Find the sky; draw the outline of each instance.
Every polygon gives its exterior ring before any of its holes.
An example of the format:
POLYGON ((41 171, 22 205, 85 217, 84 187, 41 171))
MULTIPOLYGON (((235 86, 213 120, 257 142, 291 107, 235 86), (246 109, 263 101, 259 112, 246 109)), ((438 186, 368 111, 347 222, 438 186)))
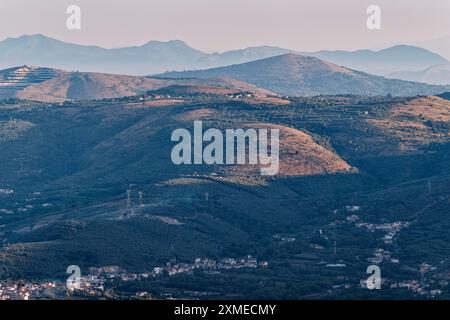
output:
POLYGON ((450 35, 450 0, 274 0, 59 0, 0 0, 0 40, 10 37, 40 33, 65 41, 82 44, 97 45, 108 48, 141 45, 151 40, 159 40, 163 41, 179 39, 198 49, 208 52, 221 51, 259 45, 272 45, 302 51, 312 51, 324 49, 340 49, 351 50, 380 47, 401 43, 412 43, 439 38, 450 35), (78 5, 81 9, 82 30, 68 30, 66 26, 67 15, 66 10, 69 5, 78 5), (381 7, 381 30, 369 30, 366 26, 367 15, 366 9, 371 4, 381 7))

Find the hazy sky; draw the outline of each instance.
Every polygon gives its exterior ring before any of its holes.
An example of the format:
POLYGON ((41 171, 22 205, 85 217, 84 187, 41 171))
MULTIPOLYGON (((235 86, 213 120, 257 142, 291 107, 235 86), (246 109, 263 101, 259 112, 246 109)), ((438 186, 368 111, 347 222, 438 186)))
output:
POLYGON ((450 0, 36 0, 0 0, 0 39, 28 34, 40 33, 66 41, 84 44, 94 44, 106 47, 117 47, 142 44, 150 40, 163 40, 182 39, 192 46, 205 51, 220 51, 265 44, 306 51, 322 49, 352 49, 369 48, 396 43, 411 43, 450 35, 450 0), (382 10, 382 31, 369 31, 366 27, 366 8, 371 4, 379 5, 382 10), (66 28, 66 7, 71 4, 79 5, 82 10, 82 30, 70 31, 66 28))

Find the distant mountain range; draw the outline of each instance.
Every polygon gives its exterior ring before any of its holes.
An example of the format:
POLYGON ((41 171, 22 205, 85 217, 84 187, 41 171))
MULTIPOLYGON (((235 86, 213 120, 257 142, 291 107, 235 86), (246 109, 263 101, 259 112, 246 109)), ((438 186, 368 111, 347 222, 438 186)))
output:
POLYGON ((446 64, 450 61, 439 55, 424 49, 418 47, 405 45, 399 45, 378 51, 367 50, 349 51, 321 51, 309 53, 303 53, 301 54, 312 56, 357 70, 366 72, 377 75, 386 75, 390 73, 404 71, 420 71, 435 65, 446 64))
POLYGON ((344 67, 312 57, 293 54, 286 54, 280 56, 272 57, 242 64, 206 70, 168 73, 161 75, 166 78, 208 78, 227 77, 247 82, 282 95, 305 96, 324 94, 337 94, 384 95, 389 94, 397 96, 409 96, 442 93, 450 87, 429 85, 420 83, 389 79, 380 76, 376 76, 344 67))
MULTIPOLYGON (((141 46, 137 46, 113 49, 107 49, 96 46, 89 46, 67 43, 38 34, 29 36, 25 35, 18 38, 9 38, 0 42, 0 68, 6 68, 23 65, 43 66, 71 71, 96 72, 133 75, 143 75, 156 74, 169 71, 199 70, 220 67, 249 62, 289 53, 299 53, 292 50, 268 46, 253 47, 219 53, 205 53, 191 47, 184 42, 179 40, 165 42, 151 41, 141 46)), ((419 47, 400 45, 379 51, 361 50, 352 52, 348 51, 324 51, 300 53, 311 56, 353 69, 379 75, 385 75, 393 72, 408 71, 420 71, 435 65, 446 64, 447 60, 439 55, 419 47)))
POLYGON ((289 50, 266 46, 230 51, 223 53, 208 54, 192 48, 182 41, 177 40, 165 42, 151 41, 141 46, 112 49, 106 49, 96 46, 87 46, 68 43, 47 37, 39 34, 30 36, 26 35, 18 38, 8 38, 0 43, 0 68, 6 68, 21 65, 28 65, 43 66, 73 71, 98 72, 133 75, 146 75, 175 70, 182 70, 201 69, 246 62, 256 60, 289 52, 289 50))
POLYGON ((425 41, 421 41, 412 44, 418 46, 437 53, 441 55, 447 59, 450 60, 450 35, 442 37, 425 41))
POLYGON ((450 85, 450 63, 446 63, 448 64, 435 65, 424 70, 420 71, 405 71, 395 72, 385 75, 390 78, 406 80, 439 85, 450 85))
POLYGON ((353 52, 339 51, 323 51, 301 55, 286 49, 264 46, 211 54, 203 53, 178 40, 166 42, 151 41, 142 46, 114 49, 106 49, 95 46, 85 46, 67 43, 40 35, 8 39, 0 43, 0 63, 10 67, 0 71, 0 98, 18 98, 41 101, 85 100, 131 96, 173 85, 218 86, 226 88, 268 94, 299 96, 346 94, 407 96, 437 94, 449 90, 449 86, 437 86, 441 84, 450 84, 450 62, 438 55, 421 48, 410 46, 397 46, 379 51, 362 50, 353 52), (158 71, 158 77, 134 76, 140 74, 147 75, 158 71), (366 73, 385 74, 388 78, 366 73))
POLYGON ((0 42, 0 67, 10 67, 20 65, 30 65, 43 66, 73 71, 73 70, 127 74, 139 74, 143 75, 153 72, 164 71, 168 69, 183 69, 205 55, 201 52, 191 48, 181 41, 160 42, 152 41, 142 46, 116 49, 106 49, 95 46, 86 46, 67 43, 41 35, 35 35, 16 38, 10 38, 0 42))

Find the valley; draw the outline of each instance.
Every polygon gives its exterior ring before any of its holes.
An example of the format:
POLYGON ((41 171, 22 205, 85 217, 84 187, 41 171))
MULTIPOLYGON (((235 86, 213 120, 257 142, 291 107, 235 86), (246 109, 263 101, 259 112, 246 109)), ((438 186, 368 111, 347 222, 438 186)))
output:
POLYGON ((294 299, 391 298, 432 297, 432 289, 436 298, 444 298, 450 267, 447 258, 449 235, 447 231, 448 183, 450 175, 449 138, 447 126, 450 101, 443 98, 426 96, 410 98, 383 96, 370 97, 350 95, 277 98, 240 92, 199 87, 178 89, 176 97, 171 90, 154 89, 132 97, 58 103, 4 100, 0 107, 1 182, 0 204, 1 278, 33 281, 64 281, 67 266, 76 264, 84 271, 93 267, 118 266, 132 273, 142 273, 166 263, 180 264, 206 257, 217 260, 250 255, 269 264, 267 268, 219 273, 199 273, 115 284, 114 287, 131 294, 148 291, 155 297, 193 298, 185 292, 215 292, 213 298, 290 298, 294 299), (171 162, 171 133, 174 129, 192 127, 195 120, 201 120, 205 128, 235 128, 243 125, 262 124, 269 128, 283 128, 280 140, 280 173, 273 177, 260 176, 258 166, 201 165, 177 166, 171 162), (371 291, 361 285, 367 266, 375 263, 381 267, 385 290, 371 291), (425 263, 430 266, 425 283, 421 281, 420 267, 425 263), (410 129, 420 128, 420 135, 410 135, 410 129))

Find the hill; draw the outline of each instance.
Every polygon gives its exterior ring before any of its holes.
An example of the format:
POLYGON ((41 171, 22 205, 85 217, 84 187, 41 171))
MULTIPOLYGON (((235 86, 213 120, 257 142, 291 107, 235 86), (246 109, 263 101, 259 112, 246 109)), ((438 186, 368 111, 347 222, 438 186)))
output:
POLYGON ((22 66, 1 70, 0 71, 0 99, 11 98, 15 97, 18 92, 30 86, 38 84, 54 78, 64 74, 63 71, 47 68, 42 68, 26 66, 22 66))
POLYGON ((260 96, 274 95, 274 93, 245 82, 228 78, 204 79, 171 79, 144 77, 110 74, 97 73, 67 72, 55 69, 25 66, 0 70, 0 99, 16 98, 44 102, 62 102, 70 100, 90 100, 114 98, 133 96, 171 86, 165 92, 184 94, 210 94, 214 92, 217 94, 238 93, 246 92, 260 96))
POLYGON ((295 54, 287 54, 242 64, 206 70, 166 73, 163 77, 170 78, 187 77, 200 78, 229 77, 247 82, 282 95, 303 96, 309 96, 323 94, 354 94, 383 95, 408 96, 422 94, 434 94, 446 91, 445 87, 435 86, 397 80, 393 80, 356 71, 343 67, 312 57, 308 57, 295 54))
MULTIPOLYGON (((347 173, 350 166, 332 150, 322 145, 308 132, 267 122, 242 122, 242 111, 278 107, 272 104, 263 105, 236 101, 225 101, 221 99, 200 102, 190 101, 177 105, 148 108, 145 103, 115 104, 105 102, 96 106, 79 102, 62 106, 32 105, 28 108, 0 109, 0 119, 9 114, 22 119, 0 121, 1 125, 8 134, 0 142, 4 151, 0 156, 4 164, 0 170, 3 178, 1 188, 14 188, 12 198, 35 193, 27 210, 12 209, 16 214, 1 214, 0 219, 3 226, 0 233, 1 240, 13 243, 7 250, 11 254, 21 247, 27 255, 17 259, 15 269, 28 266, 34 276, 56 272, 76 252, 83 252, 75 262, 85 266, 90 264, 121 263, 125 258, 132 267, 143 268, 171 258, 175 254, 181 259, 193 259, 198 256, 213 256, 247 242, 255 226, 268 230, 275 221, 286 219, 282 224, 288 226, 296 219, 300 225, 302 220, 294 203, 284 205, 285 212, 274 213, 283 196, 292 193, 285 186, 278 190, 279 200, 273 201, 270 189, 260 187, 270 183, 270 179, 262 179, 258 170, 245 166, 176 166, 170 160, 171 147, 170 134, 174 129, 183 127, 190 128, 193 120, 203 120, 208 127, 225 128, 239 128, 243 126, 259 128, 280 128, 281 134, 280 177, 291 178, 347 173), (133 198, 138 189, 145 194, 145 205, 130 212, 124 209, 123 186, 133 184, 133 198), (27 149, 20 174, 14 169, 25 145, 27 149), (91 246, 92 242, 109 236, 109 241, 100 246, 91 246), (50 266, 54 254, 63 256, 59 263, 50 266), (210 195, 212 203, 204 202, 205 187, 210 195), (168 218, 179 220, 180 224, 175 225, 167 224, 168 218), (90 255, 95 260, 83 260, 90 255), (242 203, 244 193, 248 202, 242 203), (210 210, 210 205, 219 210, 210 210)), ((0 195, 0 209, 10 210, 11 197, 0 195)))
POLYGON ((420 97, 393 106, 385 119, 368 120, 369 122, 382 130, 400 142, 402 151, 411 150, 418 150, 421 146, 433 143, 439 143, 445 141, 449 138, 448 125, 450 122, 450 101, 437 97, 420 97))
POLYGON ((110 98, 137 95, 145 92, 165 85, 164 81, 143 77, 139 77, 115 75, 95 73, 81 73, 75 72, 65 74, 47 81, 23 89, 15 95, 17 98, 37 101, 60 102, 67 100, 86 100, 110 98))

